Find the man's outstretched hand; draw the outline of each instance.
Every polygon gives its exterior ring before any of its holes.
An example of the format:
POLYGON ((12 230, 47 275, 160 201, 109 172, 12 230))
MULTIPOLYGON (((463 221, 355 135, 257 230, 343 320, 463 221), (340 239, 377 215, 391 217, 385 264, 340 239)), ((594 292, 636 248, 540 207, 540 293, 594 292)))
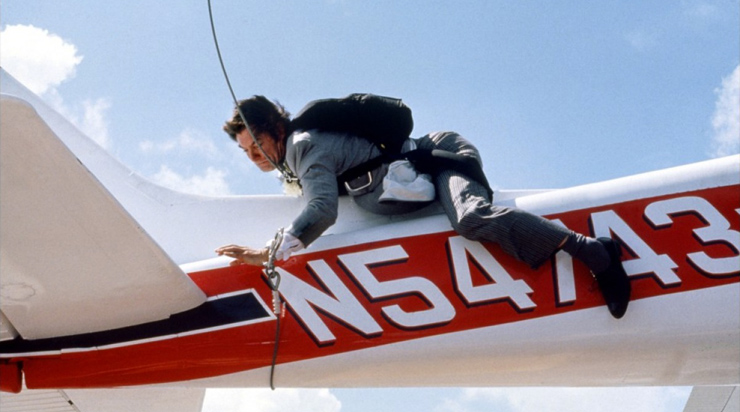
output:
POLYGON ((257 266, 261 266, 268 261, 268 248, 253 249, 246 246, 232 245, 218 247, 215 251, 219 256, 226 256, 235 259, 230 265, 235 266, 243 264, 257 266))

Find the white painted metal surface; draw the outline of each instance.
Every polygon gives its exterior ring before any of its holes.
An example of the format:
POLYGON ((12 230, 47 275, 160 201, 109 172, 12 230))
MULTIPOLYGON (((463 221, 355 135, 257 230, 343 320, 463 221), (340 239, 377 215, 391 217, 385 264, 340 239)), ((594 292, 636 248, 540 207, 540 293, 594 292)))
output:
POLYGON ((0 310, 0 341, 11 340, 18 336, 17 332, 15 329, 2 312, 0 310))
MULTIPOLYGON (((476 386, 547 385, 590 386, 727 384, 738 382, 740 364, 740 284, 732 284, 632 301, 628 318, 616 321, 602 308, 587 309, 551 316, 407 341, 326 357, 278 365, 277 386, 349 386, 424 386, 445 385, 476 386), (321 380, 316 378, 315 370, 323 370, 321 380)), ((302 200, 281 196, 210 198, 176 193, 154 185, 126 169, 41 102, 3 73, 3 91, 24 95, 54 131, 168 255, 187 271, 228 265, 228 258, 213 258, 213 248, 224 243, 262 244, 271 238, 278 227, 287 225, 303 206, 302 200), (247 228, 240 222, 251 222, 247 228)), ((541 214, 547 214, 596 207, 670 193, 681 193, 737 184, 740 179, 740 155, 596 184, 543 193, 505 193, 496 200, 541 214)), ((433 207, 411 216, 386 217, 367 214, 345 199, 341 202, 340 221, 303 254, 375 241, 451 230, 448 221, 433 207)), ((195 387, 265 386, 270 369, 263 369, 189 382, 195 387)))
POLYGON ((205 296, 65 146, 46 125, 31 106, 19 99, 3 96, 1 101, 0 160, 0 198, 13 200, 3 201, 0 216, 3 236, 0 240, 1 302, 3 314, 26 340, 98 331, 166 318, 172 314, 195 307, 205 300, 205 296))
MULTIPOLYGON (((284 196, 234 196, 217 198, 179 193, 154 184, 128 169, 4 71, 0 70, 1 89, 3 94, 16 96, 30 103, 56 135, 146 231, 168 254, 178 265, 200 261, 214 257, 213 249, 224 244, 236 243, 260 245, 272 238, 278 228, 287 226, 304 206, 303 199, 284 196)), ((345 198, 340 200, 340 220, 325 233, 325 239, 334 235, 442 213, 440 209, 434 205, 422 211, 405 216, 384 216, 369 214, 345 198)), ((496 194, 497 201, 506 201, 524 194, 532 194, 540 191, 503 191, 496 194)))
MULTIPOLYGON (((740 284, 639 300, 631 303, 629 318, 616 321, 601 307, 491 327, 436 336, 321 358, 279 365, 275 385, 282 387, 303 387, 308 382, 317 387, 396 386, 628 386, 673 385, 679 386, 727 384, 738 381, 737 371, 740 365, 740 284), (324 380, 317 380, 315 370, 324 370, 324 380), (715 316, 721 310, 726 316, 715 316)), ((190 382, 196 387, 264 386, 269 374, 268 368, 190 382)))
POLYGON ((80 389, 58 390, 25 390, 19 394, 2 393, 0 397, 0 409, 4 412, 150 412, 201 412, 206 389, 175 388, 123 388, 119 389, 102 389, 86 390, 80 389))
POLYGON ((698 386, 693 388, 690 396, 683 412, 740 412, 740 386, 698 386))

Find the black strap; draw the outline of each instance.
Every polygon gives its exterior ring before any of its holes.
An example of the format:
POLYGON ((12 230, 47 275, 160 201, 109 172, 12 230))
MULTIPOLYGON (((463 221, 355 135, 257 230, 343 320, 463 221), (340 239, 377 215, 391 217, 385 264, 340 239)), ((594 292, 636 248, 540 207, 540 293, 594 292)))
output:
POLYGON ((376 169, 382 165, 406 158, 405 153, 403 154, 382 154, 356 166, 349 169, 336 178, 341 182, 348 182, 369 172, 376 169))
POLYGON ((383 154, 347 170, 337 178, 340 187, 344 187, 344 182, 348 182, 369 172, 376 169, 382 165, 395 161, 405 159, 410 161, 418 172, 430 174, 434 176, 445 170, 453 170, 464 174, 485 187, 491 199, 493 192, 480 164, 475 158, 441 150, 416 149, 408 152, 396 154, 383 154))

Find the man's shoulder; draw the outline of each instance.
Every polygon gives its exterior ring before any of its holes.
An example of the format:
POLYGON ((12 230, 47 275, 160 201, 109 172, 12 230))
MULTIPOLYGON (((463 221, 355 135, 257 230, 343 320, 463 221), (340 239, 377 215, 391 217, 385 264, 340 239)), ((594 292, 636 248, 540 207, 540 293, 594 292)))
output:
POLYGON ((298 131, 292 134, 289 138, 289 146, 293 146, 307 148, 313 146, 320 147, 323 149, 333 150, 350 146, 358 146, 363 149, 366 146, 373 146, 373 144, 365 139, 360 138, 353 135, 333 132, 325 132, 317 130, 309 130, 307 131, 298 131))
POLYGON ((320 158, 325 160, 343 150, 341 140, 343 136, 332 133, 327 133, 313 130, 307 131, 299 131, 295 132, 288 137, 286 152, 286 156, 289 162, 299 162, 311 160, 318 161, 320 158))

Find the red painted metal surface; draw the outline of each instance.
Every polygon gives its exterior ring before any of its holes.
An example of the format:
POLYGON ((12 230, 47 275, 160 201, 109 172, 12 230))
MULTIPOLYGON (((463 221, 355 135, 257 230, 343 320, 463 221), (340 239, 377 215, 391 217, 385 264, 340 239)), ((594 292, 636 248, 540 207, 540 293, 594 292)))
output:
MULTIPOLYGON (((288 300, 281 324, 279 363, 317 358, 415 339, 565 313, 603 305, 603 301, 591 276, 583 265, 574 262, 575 299, 560 303, 555 260, 534 271, 503 253, 497 245, 485 244, 485 252, 470 249, 466 253, 472 288, 494 283, 490 269, 482 262, 489 253, 513 280, 523 280, 533 291, 527 294, 535 306, 521 309, 512 299, 503 298, 472 303, 460 289, 451 255, 456 233, 445 232, 381 241, 298 255, 282 265, 282 270, 319 292, 332 297, 320 276, 335 276, 354 298, 380 329, 367 334, 351 321, 320 309, 318 317, 334 337, 327 341, 316 338, 317 332, 302 318, 296 302, 288 300), (445 321, 406 327, 393 320, 387 309, 394 305, 407 314, 430 310, 434 298, 412 288, 407 292, 373 299, 366 283, 346 266, 347 255, 377 250, 400 250, 409 257, 369 266, 373 277, 382 285, 413 277, 427 279, 454 309, 454 316, 445 321)), ((21 359, 29 388, 100 387, 162 383, 209 377, 268 366, 271 362, 276 322, 269 321, 186 336, 119 347, 21 359)), ((586 234, 602 212, 613 215, 658 255, 667 255, 676 265, 671 269, 678 281, 668 282, 653 272, 635 273, 632 280, 634 300, 740 282, 740 267, 727 273, 708 273, 688 257, 700 252, 710 259, 734 258, 740 252, 727 242, 703 239, 696 233, 707 226, 718 233, 740 230, 736 209, 740 203, 740 191, 737 185, 633 201, 591 209, 574 211, 547 217, 559 220, 569 228, 586 234), (669 213, 670 223, 658 226, 647 217, 661 214, 646 208, 671 211, 677 207, 657 208, 672 199, 702 207, 669 213), (708 214, 707 204, 729 222, 729 227, 722 228, 708 214)), ((271 302, 271 292, 258 267, 237 266, 189 274, 193 280, 210 296, 251 288, 255 289, 264 302, 271 302)), ((615 227, 611 233, 625 245, 624 261, 640 259, 623 228, 615 227)), ((0 365, 4 390, 15 388, 16 363, 0 365)))

